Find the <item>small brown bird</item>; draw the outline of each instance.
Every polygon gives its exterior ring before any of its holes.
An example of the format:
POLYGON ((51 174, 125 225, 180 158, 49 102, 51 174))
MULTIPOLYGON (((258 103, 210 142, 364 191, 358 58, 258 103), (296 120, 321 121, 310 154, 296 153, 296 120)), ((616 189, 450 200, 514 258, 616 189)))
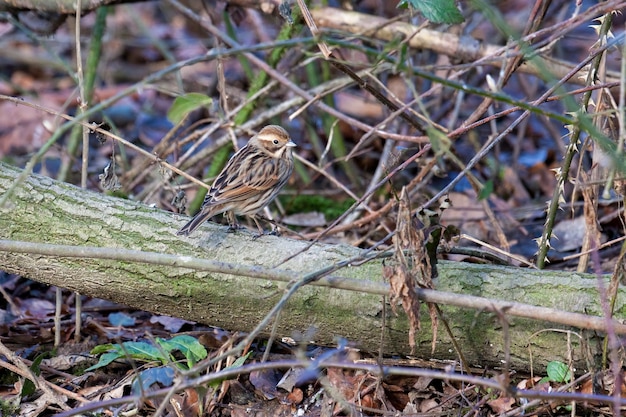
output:
POLYGON ((276 196, 289 179, 293 170, 293 162, 292 147, 297 146, 291 140, 286 130, 276 125, 268 125, 250 139, 248 143, 233 155, 213 183, 205 198, 200 211, 184 226, 178 231, 177 235, 189 235, 203 222, 220 213, 228 212, 229 223, 231 228, 237 228, 235 215, 244 215, 252 217, 262 235, 263 231, 255 217, 256 213, 270 203, 276 196))

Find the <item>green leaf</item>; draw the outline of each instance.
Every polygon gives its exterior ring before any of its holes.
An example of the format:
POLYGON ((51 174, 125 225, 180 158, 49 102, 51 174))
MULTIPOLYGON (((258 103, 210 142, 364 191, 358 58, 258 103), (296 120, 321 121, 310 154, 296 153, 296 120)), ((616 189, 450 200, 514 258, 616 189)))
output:
POLYGON ((486 199, 493 193, 494 189, 494 183, 493 179, 489 179, 484 185, 478 196, 478 200, 481 201, 486 199))
POLYGON ((122 353, 118 352, 107 352, 100 356, 99 362, 96 364, 86 369, 85 368, 85 372, 89 372, 102 367, 106 366, 115 360, 125 357, 122 353))
MULTIPOLYGON (((224 369, 224 370, 237 368, 243 366, 243 365, 247 359, 251 356, 253 352, 251 351, 246 354, 246 355, 235 360, 235 362, 231 365, 225 368, 224 369)), ((217 389, 226 378, 221 378, 209 382, 209 386, 214 389, 217 389)))
POLYGON ((96 346, 91 352, 93 354, 99 354, 103 353, 97 364, 84 370, 90 371, 107 365, 117 359, 130 358, 138 360, 151 361, 158 361, 162 363, 167 363, 170 359, 163 355, 159 349, 150 343, 146 342, 125 342, 121 345, 117 344, 108 344, 96 346))
POLYGON ((167 340, 157 338, 156 340, 163 350, 170 352, 177 350, 181 352, 184 355, 188 362, 188 367, 190 368, 195 365, 198 361, 207 357, 207 352, 204 346, 194 337, 187 335, 178 335, 171 339, 167 340))
MULTIPOLYGON (((32 363, 30 367, 31 371, 37 376, 41 376, 41 371, 40 366, 42 361, 49 353, 40 353, 35 359, 32 363)), ((32 395, 36 391, 36 387, 33 381, 27 378, 24 382, 21 393, 21 397, 32 395)), ((0 411, 0 415, 2 414, 0 411)))
POLYGON ((552 361, 547 364, 547 373, 549 380, 555 382, 559 383, 568 382, 570 379, 570 374, 567 365, 562 362, 558 361, 552 361))
POLYGON ((41 375, 41 371, 40 367, 42 360, 49 354, 45 353, 44 353, 37 355, 35 359, 32 363, 30 367, 30 368, 33 372, 35 375, 39 376, 41 375))
POLYGON ((150 342, 141 341, 135 342, 125 342, 122 344, 106 344, 97 346, 90 352, 95 355, 102 354, 97 364, 87 369, 89 371, 105 366, 117 359, 122 359, 126 358, 148 362, 157 361, 163 364, 166 364, 174 360, 168 355, 173 351, 177 350, 181 352, 187 360, 187 364, 189 369, 199 361, 207 357, 207 350, 194 337, 187 335, 180 335, 168 340, 156 338, 157 346, 150 342))
POLYGON ((190 112, 209 105, 212 103, 212 98, 200 93, 189 93, 178 97, 177 97, 169 110, 167 116, 172 123, 177 124, 181 122, 190 112))
POLYGON ((235 360, 235 361, 232 365, 225 368, 226 369, 230 369, 237 368, 243 366, 246 360, 251 356, 252 352, 253 351, 251 351, 246 354, 246 355, 235 360))
POLYGON ((397 61, 397 65, 396 69, 399 73, 400 71, 400 67, 403 63, 407 62, 407 58, 409 50, 408 47, 408 42, 403 42, 400 44, 399 57, 397 61))
POLYGON ((457 24, 461 23, 465 20, 457 7, 454 0, 401 0, 397 7, 404 8, 410 7, 420 12, 424 17, 432 22, 437 23, 457 24))
POLYGON ((125 351, 124 353, 135 359, 141 359, 149 361, 153 361, 156 360, 164 363, 168 362, 169 358, 163 355, 160 349, 148 342, 139 341, 141 342, 124 342, 123 345, 125 351))
POLYGON ((119 346, 120 345, 114 345, 110 343, 106 344, 104 344, 95 346, 90 352, 93 355, 101 354, 112 350, 119 346))
POLYGON ((31 395, 36 391, 36 387, 34 383, 29 379, 25 379, 20 394, 21 397, 25 397, 31 395))
POLYGON ((426 129, 426 132, 431 144, 433 150, 437 156, 441 156, 449 151, 451 146, 451 142, 448 136, 443 132, 434 127, 429 125, 426 129))

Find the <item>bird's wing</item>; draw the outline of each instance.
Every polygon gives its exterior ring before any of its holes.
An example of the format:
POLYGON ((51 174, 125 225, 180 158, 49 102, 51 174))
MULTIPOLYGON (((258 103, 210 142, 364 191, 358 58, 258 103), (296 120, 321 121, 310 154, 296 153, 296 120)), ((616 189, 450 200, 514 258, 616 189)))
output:
POLYGON ((281 177, 280 173, 284 161, 270 157, 260 152, 252 154, 240 151, 233 156, 221 173, 214 182, 205 202, 208 200, 210 204, 215 204, 248 199, 258 194, 260 194, 278 185, 281 181, 281 177))

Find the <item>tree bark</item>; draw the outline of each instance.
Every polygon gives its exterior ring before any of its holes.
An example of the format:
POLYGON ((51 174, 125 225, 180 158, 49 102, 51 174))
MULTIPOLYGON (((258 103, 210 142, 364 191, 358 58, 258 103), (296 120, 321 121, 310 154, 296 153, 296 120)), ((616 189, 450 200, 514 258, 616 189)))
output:
MULTIPOLYGON (((76 14, 77 2, 74 0, 57 0, 53 1, 45 0, 0 0, 0 11, 28 11, 46 12, 64 14, 76 14)), ((87 12, 92 11, 99 7, 110 5, 114 5, 146 1, 148 0, 86 0, 81 2, 81 12, 87 12)))
MULTIPOLYGON (((263 236, 255 240, 249 232, 226 233, 226 226, 207 223, 189 238, 177 237, 174 232, 187 221, 185 217, 135 202, 88 191, 38 175, 31 175, 17 187, 5 206, 0 208, 0 239, 88 247, 129 249, 175 255, 176 262, 166 259, 167 266, 123 260, 41 255, 0 248, 0 269, 42 282, 156 313, 176 316, 234 330, 251 331, 283 294, 287 281, 358 256, 362 250, 346 245, 317 244, 285 263, 284 259, 305 249, 309 243, 283 237, 263 236), (220 273, 213 271, 196 272, 184 267, 190 256, 252 267, 274 268, 280 282, 260 273, 255 277, 238 276, 249 272, 220 273)), ((361 265, 342 268, 318 283, 301 288, 283 309, 278 328, 280 337, 304 334, 314 327, 314 343, 333 345, 339 336, 368 351, 378 351, 383 327, 382 297, 379 293, 384 292, 381 261, 375 260, 361 265), (334 283, 344 288, 352 288, 361 282, 363 291, 330 288, 334 283)), ((576 330, 581 337, 572 337, 571 353, 578 368, 588 368, 599 354, 600 339, 591 333, 548 322, 557 318, 546 317, 544 321, 511 316, 508 308, 493 305, 497 313, 440 305, 470 366, 501 367, 506 353, 504 338, 509 337, 511 368, 528 370, 531 353, 535 369, 544 369, 549 360, 566 360, 568 353, 567 334, 555 331, 536 332, 547 329, 576 330)), ((458 294, 459 299, 471 295, 556 308, 565 311, 601 316, 597 280, 591 276, 568 272, 541 271, 447 262, 441 262, 436 289, 458 294)), ((397 316, 388 313, 384 325, 383 351, 387 354, 409 354, 408 325, 405 315, 399 307, 397 316)), ((418 334, 415 356, 425 359, 452 360, 457 358, 447 334, 441 328, 435 353, 430 352, 432 334, 427 314, 422 314, 422 329, 418 334)), ((22 171, 0 162, 0 196, 4 195, 22 171)), ((625 291, 620 290, 615 317, 624 317, 625 291)), ((626 326, 614 323, 619 334, 626 332, 626 326)))

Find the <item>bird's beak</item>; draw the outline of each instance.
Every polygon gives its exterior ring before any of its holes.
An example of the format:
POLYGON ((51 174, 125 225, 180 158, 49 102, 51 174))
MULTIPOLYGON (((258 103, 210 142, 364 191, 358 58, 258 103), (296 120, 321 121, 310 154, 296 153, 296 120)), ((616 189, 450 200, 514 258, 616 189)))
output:
POLYGON ((290 147, 296 147, 297 145, 291 140, 285 144, 287 145, 285 146, 290 147))

